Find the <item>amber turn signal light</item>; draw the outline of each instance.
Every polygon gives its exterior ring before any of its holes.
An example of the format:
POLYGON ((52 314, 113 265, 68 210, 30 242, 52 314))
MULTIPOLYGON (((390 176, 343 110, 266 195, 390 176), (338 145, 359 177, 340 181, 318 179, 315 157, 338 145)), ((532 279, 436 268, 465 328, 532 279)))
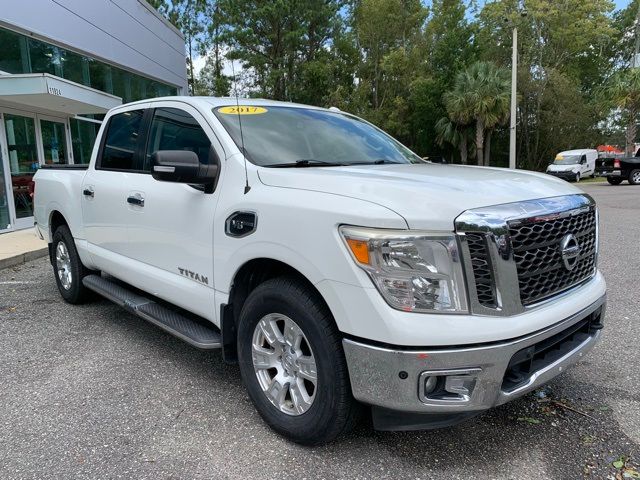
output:
POLYGON ((360 263, 368 265, 370 263, 368 246, 368 242, 351 238, 347 238, 346 240, 349 247, 356 260, 360 263))

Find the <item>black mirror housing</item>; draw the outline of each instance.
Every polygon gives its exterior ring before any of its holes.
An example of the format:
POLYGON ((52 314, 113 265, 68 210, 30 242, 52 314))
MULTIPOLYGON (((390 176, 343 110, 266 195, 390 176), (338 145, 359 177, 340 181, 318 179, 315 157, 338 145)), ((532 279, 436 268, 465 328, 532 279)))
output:
POLYGON ((205 193, 211 193, 214 189, 218 173, 218 162, 211 164, 204 164, 200 162, 198 156, 195 152, 186 150, 161 150, 153 153, 151 157, 152 171, 153 178, 159 181, 182 183, 205 186, 205 193))

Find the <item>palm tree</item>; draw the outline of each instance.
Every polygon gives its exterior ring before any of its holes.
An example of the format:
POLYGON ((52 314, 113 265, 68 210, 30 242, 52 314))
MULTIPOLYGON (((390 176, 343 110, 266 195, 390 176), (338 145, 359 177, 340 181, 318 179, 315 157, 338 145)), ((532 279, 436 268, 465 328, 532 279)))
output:
POLYGON ((476 62, 456 76, 452 90, 445 93, 443 100, 448 113, 451 120, 459 124, 467 124, 472 121, 475 125, 475 141, 477 161, 478 165, 489 165, 489 158, 491 133, 495 127, 506 122, 509 117, 510 93, 510 79, 508 70, 497 67, 492 62, 476 62), (485 152, 485 142, 488 138, 487 149, 485 152))
POLYGON ((435 123, 436 137, 436 141, 441 147, 445 143, 449 143, 459 150, 462 165, 467 163, 469 147, 470 128, 465 125, 460 125, 451 120, 449 117, 442 117, 435 123))
POLYGON ((640 69, 634 68, 631 70, 620 72, 612 77, 605 89, 605 96, 614 103, 615 106, 621 109, 626 122, 625 144, 626 143, 625 151, 628 156, 634 155, 638 118, 640 111, 640 69))

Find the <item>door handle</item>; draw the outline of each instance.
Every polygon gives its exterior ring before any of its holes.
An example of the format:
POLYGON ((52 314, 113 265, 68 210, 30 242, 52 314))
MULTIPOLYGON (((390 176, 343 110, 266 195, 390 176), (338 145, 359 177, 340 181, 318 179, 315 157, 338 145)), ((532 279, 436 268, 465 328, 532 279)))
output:
POLYGON ((90 188, 85 188, 83 191, 83 195, 89 197, 93 198, 94 196, 94 190, 90 188))
POLYGON ((141 207, 145 207, 144 206, 145 201, 143 197, 139 195, 136 195, 132 196, 128 196, 126 201, 130 204, 136 205, 141 207))

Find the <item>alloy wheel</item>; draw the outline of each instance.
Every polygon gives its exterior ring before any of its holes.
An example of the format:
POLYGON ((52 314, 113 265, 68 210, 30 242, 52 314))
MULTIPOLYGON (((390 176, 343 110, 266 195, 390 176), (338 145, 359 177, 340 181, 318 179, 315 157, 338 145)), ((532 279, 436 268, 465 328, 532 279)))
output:
POLYGON ((270 402, 283 413, 294 416, 301 415, 310 409, 314 401, 317 385, 317 368, 315 358, 309 342, 300 327, 290 318, 281 314, 273 313, 264 316, 256 325, 252 339, 252 357, 254 369, 259 384, 263 392, 270 402))
POLYGON ((58 277, 62 286, 65 290, 69 290, 72 284, 71 261, 69 253, 65 243, 61 241, 57 244, 55 257, 56 259, 56 268, 58 277))

